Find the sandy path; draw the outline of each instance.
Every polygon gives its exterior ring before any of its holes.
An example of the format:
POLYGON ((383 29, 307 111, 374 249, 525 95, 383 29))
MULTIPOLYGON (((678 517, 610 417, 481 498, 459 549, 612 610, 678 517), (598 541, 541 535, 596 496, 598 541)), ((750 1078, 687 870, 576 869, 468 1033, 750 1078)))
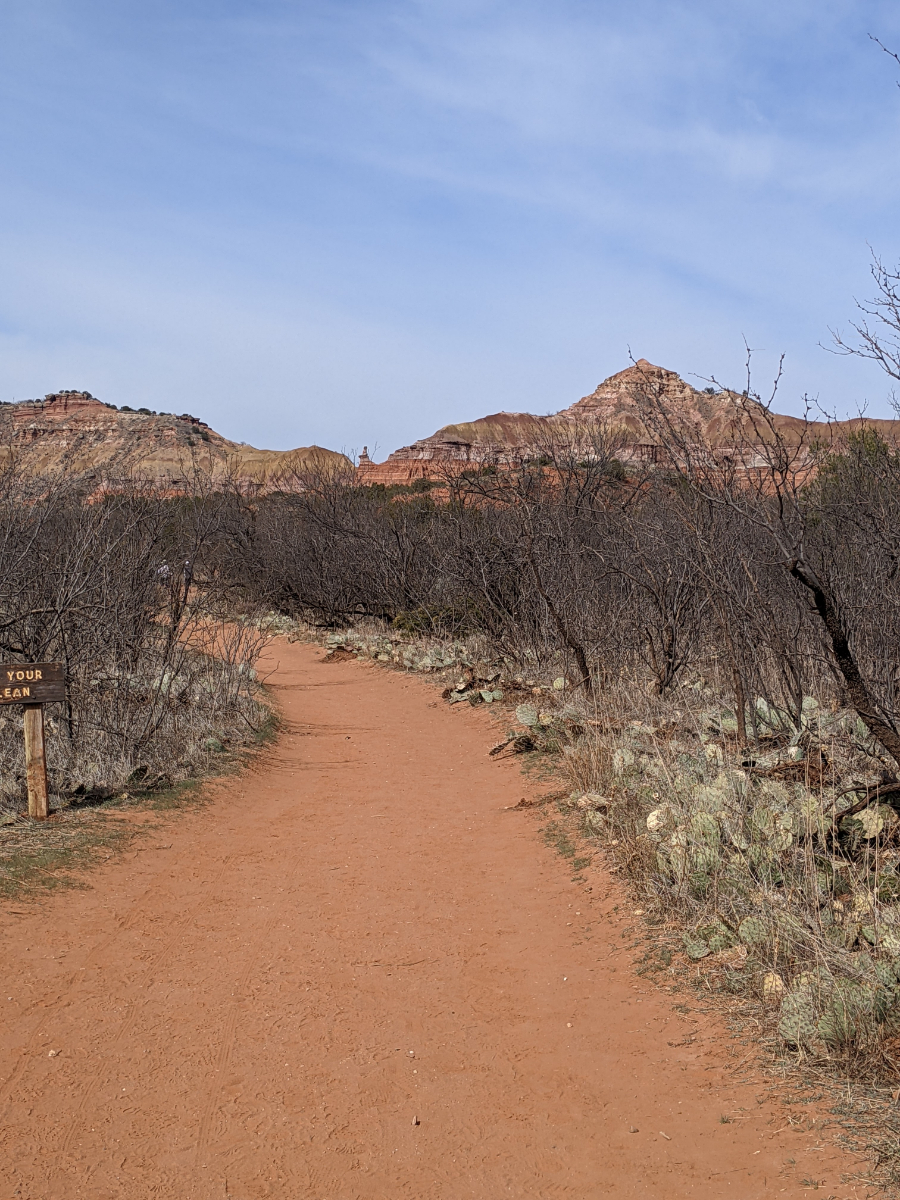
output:
POLYGON ((786 1128, 781 1113, 756 1100, 762 1089, 732 1082, 714 1018, 673 1013, 673 999, 631 973, 614 890, 598 869, 589 869, 591 891, 570 881, 571 868, 542 841, 532 814, 502 811, 527 792, 517 763, 487 758, 493 730, 482 713, 447 709, 427 683, 353 663, 323 664, 319 648, 279 644, 273 686, 287 716, 287 731, 250 774, 217 785, 215 806, 168 819, 129 856, 91 874, 89 890, 53 896, 31 914, 4 916, 0 1052, 0 1200, 163 1198, 318 1200, 493 1200, 497 1198, 754 1197, 804 1194, 803 1179, 828 1180, 822 1196, 856 1194, 838 1183, 842 1163, 817 1147, 817 1134, 786 1128))

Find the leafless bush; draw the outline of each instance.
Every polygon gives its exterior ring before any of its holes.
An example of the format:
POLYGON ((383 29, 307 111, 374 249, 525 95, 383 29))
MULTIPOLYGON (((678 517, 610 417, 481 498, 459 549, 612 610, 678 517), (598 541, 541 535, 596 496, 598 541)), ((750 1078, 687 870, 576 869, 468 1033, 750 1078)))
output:
MULTIPOLYGON (((81 796, 122 786, 159 784, 195 773, 230 744, 243 742, 262 721, 252 668, 266 635, 249 625, 230 624, 214 561, 230 499, 198 484, 192 497, 166 498, 137 480, 104 487, 103 480, 74 480, 63 475, 41 479, 27 478, 12 464, 0 476, 0 654, 8 661, 63 661, 67 671, 66 703, 48 708, 48 754, 52 793, 81 796)), ((0 717, 0 802, 15 807, 24 799, 24 773, 20 713, 8 707, 0 717)))

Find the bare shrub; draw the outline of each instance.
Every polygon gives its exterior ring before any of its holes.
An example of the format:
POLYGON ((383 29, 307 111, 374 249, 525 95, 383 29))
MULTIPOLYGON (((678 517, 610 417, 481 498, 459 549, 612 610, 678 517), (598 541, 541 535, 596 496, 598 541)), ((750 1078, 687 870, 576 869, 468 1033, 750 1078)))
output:
MULTIPOLYGON (((231 623, 216 576, 215 555, 228 499, 197 483, 197 495, 167 498, 139 481, 76 480, 64 475, 30 480, 11 463, 0 476, 0 652, 7 661, 62 661, 67 673, 66 703, 47 708, 51 791, 58 795, 87 795, 124 786, 169 783, 201 770, 230 744, 241 744, 262 721, 253 666, 267 635, 251 626, 231 623)), ((8 707, 0 716, 0 802, 15 808, 24 801, 24 770, 20 712, 8 707)))

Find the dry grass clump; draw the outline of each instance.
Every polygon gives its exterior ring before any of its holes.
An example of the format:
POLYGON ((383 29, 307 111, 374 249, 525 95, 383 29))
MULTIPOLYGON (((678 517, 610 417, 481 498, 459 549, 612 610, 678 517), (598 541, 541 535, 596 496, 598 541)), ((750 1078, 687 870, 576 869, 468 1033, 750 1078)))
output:
POLYGON ((49 822, 18 821, 3 829, 0 841, 0 899, 24 898, 61 888, 85 886, 79 874, 82 869, 105 861, 124 848, 136 837, 144 835, 150 827, 122 819, 121 808, 133 802, 126 800, 100 806, 70 806, 49 822))

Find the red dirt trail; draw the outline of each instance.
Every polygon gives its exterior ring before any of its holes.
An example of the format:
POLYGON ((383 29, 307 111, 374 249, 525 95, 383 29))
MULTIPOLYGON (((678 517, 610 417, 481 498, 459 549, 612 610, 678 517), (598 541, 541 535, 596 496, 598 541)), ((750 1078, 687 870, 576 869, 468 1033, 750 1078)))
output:
POLYGON ((763 1084, 739 1083, 729 1067, 735 1047, 714 1016, 672 1011, 679 999, 635 976, 628 952, 630 908, 599 862, 573 883, 571 865, 543 842, 534 813, 503 811, 532 790, 515 761, 487 757, 495 730, 484 713, 441 704, 431 684, 353 662, 324 664, 320 648, 279 643, 271 653, 271 685, 285 714, 285 732, 247 773, 214 784, 212 805, 163 819, 127 853, 87 876, 88 889, 54 894, 28 911, 18 902, 3 912, 0 1054, 0 1199, 172 1200, 447 1200, 760 1197, 809 1195, 803 1181, 826 1181, 820 1196, 856 1196, 839 1178, 856 1164, 826 1149, 807 1105, 786 1110, 763 1099, 763 1084))

